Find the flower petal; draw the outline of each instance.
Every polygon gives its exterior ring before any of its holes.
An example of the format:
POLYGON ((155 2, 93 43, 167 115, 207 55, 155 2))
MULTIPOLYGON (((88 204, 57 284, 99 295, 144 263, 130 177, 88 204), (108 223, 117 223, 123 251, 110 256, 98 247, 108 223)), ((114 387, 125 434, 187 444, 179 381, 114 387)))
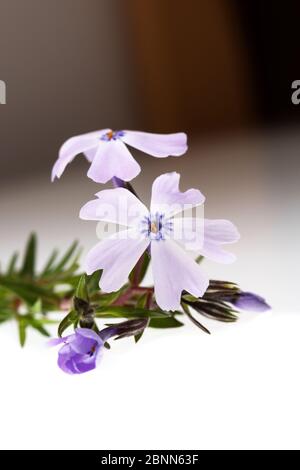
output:
POLYGON ((121 139, 129 145, 150 155, 161 158, 171 156, 182 156, 187 150, 187 135, 183 132, 171 134, 157 134, 135 131, 129 131, 127 129, 121 139))
POLYGON ((69 374, 77 374, 82 372, 78 369, 78 363, 81 359, 83 357, 79 354, 73 354, 69 356, 67 355, 63 355, 59 353, 58 358, 58 366, 65 372, 69 374))
POLYGON ((199 251, 203 247, 204 237, 204 218, 183 217, 179 217, 171 219, 172 223, 173 231, 171 232, 172 238, 187 250, 192 251, 199 251))
POLYGON ((222 245, 224 244, 233 243, 239 240, 240 236, 238 231, 234 224, 227 220, 218 219, 214 220, 204 219, 204 241, 203 246, 200 251, 203 256, 208 258, 214 261, 222 263, 227 264, 231 263, 235 261, 236 257, 235 255, 224 250, 223 251, 222 245))
POLYGON ((76 334, 76 340, 69 344, 71 353, 74 354, 78 354, 82 355, 90 353, 94 347, 99 346, 99 344, 95 339, 87 338, 84 337, 76 334))
POLYGON ((97 147, 84 151, 84 154, 87 159, 90 163, 92 162, 97 152, 98 148, 99 147, 97 147))
POLYGON ((85 267, 87 274, 91 274, 97 270, 102 269, 103 271, 99 284, 101 289, 105 292, 111 292, 119 290, 127 280, 130 273, 137 262, 149 245, 149 241, 131 229, 120 232, 98 243, 88 254, 86 258, 85 267))
POLYGON ((96 194, 97 199, 90 201, 83 206, 80 211, 80 218, 86 220, 100 220, 104 222, 110 222, 132 227, 137 221, 141 219, 149 213, 148 209, 144 205, 133 193, 124 188, 117 188, 115 189, 110 189, 101 191, 96 194))
POLYGON ((83 152, 87 152, 93 149, 96 149, 99 142, 96 136, 103 131, 99 131, 73 137, 69 139, 64 143, 60 149, 58 158, 53 167, 51 179, 54 181, 55 177, 59 178, 62 174, 67 166, 75 157, 77 155, 83 152))
MULTIPOLYGON (((72 355, 72 351, 71 347, 69 343, 66 343, 61 347, 59 351, 59 355, 68 356, 72 355)), ((74 334, 69 336, 73 338, 74 340, 75 338, 75 334, 74 334)))
POLYGON ((56 346, 65 342, 67 337, 62 338, 60 337, 56 338, 51 338, 51 339, 47 341, 47 345, 50 347, 56 346))
POLYGON ((224 264, 230 264, 236 261, 236 255, 227 251, 222 249, 221 246, 213 243, 205 242, 204 247, 200 250, 200 254, 205 257, 213 261, 224 264))
POLYGON ((100 345, 104 344, 101 338, 94 330, 86 328, 76 328, 75 333, 76 335, 84 338, 85 339, 92 340, 96 342, 100 345))
POLYGON ((93 356, 91 357, 84 357, 81 361, 77 362, 76 366, 78 370, 77 374, 78 373, 83 373, 88 372, 96 368, 97 364, 97 357, 93 356))
POLYGON ((184 192, 180 192, 179 187, 180 174, 173 172, 161 175, 154 180, 152 187, 151 212, 157 211, 161 213, 165 213, 169 216, 174 215, 186 209, 203 204, 205 200, 204 196, 198 189, 190 189, 184 192))
POLYGON ((151 252, 152 266, 155 290, 155 297, 158 304, 163 310, 175 310, 180 308, 180 302, 182 291, 185 290, 196 297, 201 297, 205 292, 209 284, 209 280, 198 264, 180 247, 172 240, 160 240, 151 243, 151 252))
POLYGON ((240 235, 235 225, 231 221, 222 219, 204 219, 205 239, 209 239, 212 243, 213 242, 220 244, 224 244, 237 242, 240 238, 240 235))
POLYGON ((77 373, 76 370, 75 370, 71 360, 70 357, 64 356, 60 354, 59 353, 57 363, 60 368, 66 373, 71 374, 75 374, 77 373))
MULTIPOLYGON (((102 137, 110 131, 112 130, 110 129, 103 129, 99 131, 95 131, 88 134, 84 134, 87 135, 96 136, 97 138, 97 142, 99 145, 99 140, 100 142, 102 141, 101 137, 102 137)), ((98 144, 95 148, 84 151, 84 154, 89 162, 92 162, 96 154, 98 149, 98 144)))
POLYGON ((98 149, 87 175, 96 182, 102 183, 106 183, 115 176, 125 181, 130 181, 138 175, 141 169, 139 165, 132 156, 123 142, 120 139, 108 141, 100 141, 98 149))

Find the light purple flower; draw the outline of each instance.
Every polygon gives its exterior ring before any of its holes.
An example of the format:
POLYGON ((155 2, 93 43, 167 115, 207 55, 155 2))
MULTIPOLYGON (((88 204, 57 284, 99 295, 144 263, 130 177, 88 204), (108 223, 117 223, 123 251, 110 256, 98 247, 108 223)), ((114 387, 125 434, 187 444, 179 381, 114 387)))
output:
POLYGON ((133 157, 125 144, 133 147, 155 157, 162 158, 170 156, 180 156, 186 152, 187 148, 187 137, 185 133, 165 134, 155 134, 129 130, 113 131, 110 128, 101 130, 73 137, 66 141, 61 148, 59 152, 59 157, 54 165, 52 172, 52 180, 61 176, 67 166, 78 154, 83 153, 91 164, 87 176, 96 182, 105 183, 114 177, 116 177, 124 181, 130 181, 138 175, 141 169, 139 165, 133 157))
POLYGON ((148 326, 149 318, 137 318, 135 319, 126 321, 109 326, 97 333, 91 329, 85 328, 76 328, 75 333, 62 338, 54 338, 47 342, 49 346, 63 345, 59 351, 58 356, 58 366, 65 372, 69 374, 79 374, 87 372, 96 368, 102 353, 105 342, 114 336, 118 339, 136 335, 141 333, 148 326))
MULTIPOLYGON (((150 210, 130 192, 123 188, 105 190, 96 194, 97 199, 87 203, 80 211, 80 218, 87 220, 97 220, 125 225, 127 228, 106 238, 100 242, 88 253, 85 264, 85 271, 90 274, 99 269, 103 270, 100 282, 100 288, 105 292, 117 291, 127 282, 128 276, 143 253, 150 247, 156 303, 164 310, 175 310, 180 308, 181 293, 184 290, 196 297, 201 297, 206 291, 209 281, 202 269, 184 249, 185 239, 193 230, 192 218, 176 217, 187 205, 196 207, 204 203, 205 198, 199 190, 193 189, 180 193, 179 186, 180 175, 174 172, 159 176, 153 183, 150 210), (182 239, 174 239, 173 234, 177 225, 184 227, 182 239), (108 210, 111 206, 114 210, 108 210)), ((226 263, 234 261, 234 256, 223 249, 223 244, 236 242, 239 238, 239 234, 235 226, 227 220, 214 220, 202 219, 203 235, 199 238, 198 253, 217 262, 226 263)))
POLYGON ((53 346, 64 343, 59 351, 58 362, 58 366, 65 372, 71 374, 80 374, 96 368, 97 361, 99 358, 105 342, 95 331, 85 328, 76 328, 75 333, 62 338, 57 338, 49 341, 49 344, 53 346))

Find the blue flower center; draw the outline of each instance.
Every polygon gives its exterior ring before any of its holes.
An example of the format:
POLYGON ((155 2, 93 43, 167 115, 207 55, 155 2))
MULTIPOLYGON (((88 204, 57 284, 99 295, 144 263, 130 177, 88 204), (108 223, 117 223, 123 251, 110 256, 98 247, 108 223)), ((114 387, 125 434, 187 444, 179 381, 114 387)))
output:
POLYGON ((124 136, 125 134, 125 132, 121 130, 117 131, 109 130, 111 131, 109 131, 100 137, 100 140, 108 142, 113 140, 117 140, 124 136))
POLYGON ((144 217, 141 222, 141 233, 145 234, 148 237, 152 240, 157 240, 155 241, 164 240, 173 230, 173 224, 171 220, 166 218, 165 215, 157 212, 158 213, 152 214, 150 213, 149 215, 144 217))

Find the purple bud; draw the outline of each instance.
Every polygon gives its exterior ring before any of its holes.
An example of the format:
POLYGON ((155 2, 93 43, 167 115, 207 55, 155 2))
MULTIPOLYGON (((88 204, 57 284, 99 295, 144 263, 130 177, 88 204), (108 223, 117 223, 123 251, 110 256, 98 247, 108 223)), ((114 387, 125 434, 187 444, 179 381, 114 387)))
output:
POLYGON ((263 298, 255 294, 248 292, 243 292, 239 293, 234 297, 230 301, 234 306, 240 309, 244 310, 248 310, 252 311, 261 312, 269 310, 271 308, 266 302, 263 298))

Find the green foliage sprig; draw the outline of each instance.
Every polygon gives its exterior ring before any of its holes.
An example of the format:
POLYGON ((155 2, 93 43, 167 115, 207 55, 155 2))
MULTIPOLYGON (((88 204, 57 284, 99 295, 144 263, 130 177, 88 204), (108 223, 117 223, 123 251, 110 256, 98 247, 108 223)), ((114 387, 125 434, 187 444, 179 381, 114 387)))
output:
MULTIPOLYGON (((175 328, 183 326, 182 320, 184 315, 192 321, 195 325, 206 333, 211 333, 199 320, 199 315, 222 322, 235 322, 238 318, 238 311, 233 306, 233 299, 243 293, 235 283, 212 280, 203 298, 195 298, 187 293, 183 292, 181 300, 182 311, 169 312, 161 310, 156 303, 154 288, 141 286, 149 266, 150 259, 147 252, 143 255, 131 273, 128 282, 119 291, 107 294, 99 290, 100 270, 90 276, 78 272, 79 266, 80 250, 76 241, 62 254, 54 250, 41 270, 37 270, 37 238, 34 233, 29 237, 20 266, 18 253, 13 254, 5 270, 0 272, 0 323, 12 320, 16 322, 18 326, 20 345, 25 346, 27 328, 32 328, 45 336, 50 336, 46 325, 58 323, 58 335, 62 336, 69 327, 87 327, 98 331, 97 321, 111 319, 149 319, 145 325, 152 328, 175 328), (54 320, 50 314, 54 312, 60 312, 63 316, 61 321, 54 320)), ((136 342, 141 338, 143 331, 139 331, 135 336, 136 342)))

